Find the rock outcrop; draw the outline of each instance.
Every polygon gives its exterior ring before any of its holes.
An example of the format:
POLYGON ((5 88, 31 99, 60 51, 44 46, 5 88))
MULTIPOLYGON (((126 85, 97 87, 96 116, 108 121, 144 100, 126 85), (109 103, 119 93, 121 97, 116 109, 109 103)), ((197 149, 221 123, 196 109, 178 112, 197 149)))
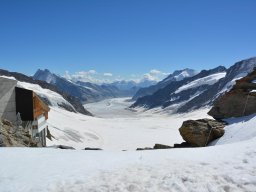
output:
POLYGON ((225 123, 210 119, 201 119, 197 120, 192 120, 184 121, 182 125, 179 130, 182 137, 186 142, 192 146, 197 147, 203 147, 205 146, 212 141, 224 135, 224 129, 225 123))
POLYGON ((226 93, 215 101, 213 106, 212 109, 207 113, 216 119, 221 119, 233 117, 238 117, 250 115, 256 112, 256 68, 255 70, 247 75, 247 76, 236 81, 236 83, 230 91, 226 93))
POLYGON ((21 126, 17 128, 16 126, 15 126, 10 122, 4 119, 0 121, 0 147, 40 147, 40 143, 33 139, 32 139, 29 133, 22 127, 21 126))

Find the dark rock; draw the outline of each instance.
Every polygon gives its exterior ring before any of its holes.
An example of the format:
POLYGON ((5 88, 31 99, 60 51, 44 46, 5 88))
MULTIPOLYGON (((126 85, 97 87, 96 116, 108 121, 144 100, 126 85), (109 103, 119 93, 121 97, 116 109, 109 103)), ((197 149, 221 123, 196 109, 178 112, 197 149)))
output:
POLYGON ((46 137, 50 140, 51 140, 51 142, 53 137, 55 140, 55 138, 51 133, 48 127, 47 129, 47 133, 46 137))
POLYGON ((139 148, 135 149, 138 151, 145 150, 153 150, 155 149, 148 147, 144 147, 146 148, 139 148))
POLYGON ((83 150, 103 150, 100 148, 93 148, 87 147, 83 150))
POLYGON ((155 144, 153 148, 154 149, 165 149, 174 148, 172 147, 167 145, 159 144, 155 144))
POLYGON ((189 120, 184 122, 179 130, 182 137, 186 142, 194 147, 203 147, 205 146, 212 141, 224 135, 224 129, 225 123, 210 119, 201 119, 197 120, 189 120))
POLYGON ((55 145, 51 147, 54 147, 52 148, 61 149, 67 149, 74 150, 76 149, 70 146, 60 145, 55 145))
POLYGON ((3 125, 10 126, 8 127, 13 127, 13 124, 9 121, 6 119, 2 119, 2 120, 3 125))
POLYGON ((174 147, 172 148, 189 148, 194 147, 192 145, 187 142, 183 142, 180 144, 174 144, 174 147))

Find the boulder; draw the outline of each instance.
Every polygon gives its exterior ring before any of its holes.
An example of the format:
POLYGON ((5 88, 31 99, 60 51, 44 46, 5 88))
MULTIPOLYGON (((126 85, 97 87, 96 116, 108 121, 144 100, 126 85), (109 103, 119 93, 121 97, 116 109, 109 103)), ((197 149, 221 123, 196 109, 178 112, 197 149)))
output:
POLYGON ((192 120, 184 121, 182 125, 179 129, 181 135, 184 140, 190 145, 194 147, 203 147, 205 146, 212 141, 224 135, 224 129, 225 123, 223 122, 218 121, 210 119, 201 119, 197 120, 192 120))

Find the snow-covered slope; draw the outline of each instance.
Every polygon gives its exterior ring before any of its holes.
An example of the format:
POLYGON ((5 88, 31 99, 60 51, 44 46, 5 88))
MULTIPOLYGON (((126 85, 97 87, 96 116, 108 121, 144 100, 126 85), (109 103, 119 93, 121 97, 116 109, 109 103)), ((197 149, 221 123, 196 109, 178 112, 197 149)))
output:
POLYGON ((225 144, 238 142, 242 141, 246 141, 251 139, 256 138, 256 130, 255 126, 256 122, 256 114, 253 114, 253 115, 242 117, 237 118, 233 118, 225 119, 224 122, 225 120, 228 124, 229 125, 225 127, 225 135, 217 140, 213 141, 211 145, 220 145, 225 144))
POLYGON ((186 90, 198 87, 206 84, 208 85, 212 85, 219 81, 221 78, 225 77, 226 73, 227 72, 223 72, 214 74, 198 79, 195 80, 178 88, 175 92, 175 94, 176 94, 185 90, 186 90))

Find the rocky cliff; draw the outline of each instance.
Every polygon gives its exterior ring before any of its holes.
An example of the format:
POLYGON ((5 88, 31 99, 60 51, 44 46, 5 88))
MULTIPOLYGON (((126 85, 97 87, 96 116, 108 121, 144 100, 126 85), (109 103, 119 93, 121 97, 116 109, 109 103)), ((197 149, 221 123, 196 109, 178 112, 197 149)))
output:
POLYGON ((236 83, 231 90, 226 93, 220 97, 215 101, 213 106, 211 110, 207 113, 216 119, 221 119, 233 117, 237 117, 246 116, 251 114, 256 113, 256 70, 254 67, 254 71, 248 74, 247 76, 236 81, 236 83))

